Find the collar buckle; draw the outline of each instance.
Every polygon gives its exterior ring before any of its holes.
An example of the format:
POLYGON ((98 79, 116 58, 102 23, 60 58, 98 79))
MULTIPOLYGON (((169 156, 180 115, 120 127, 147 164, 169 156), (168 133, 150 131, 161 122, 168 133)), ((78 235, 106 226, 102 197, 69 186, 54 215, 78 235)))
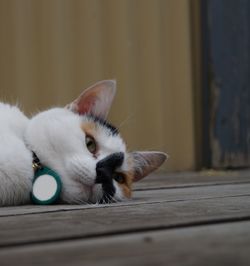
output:
POLYGON ((39 159, 35 153, 36 152, 32 152, 33 154, 33 161, 32 166, 35 172, 42 169, 43 168, 39 159))

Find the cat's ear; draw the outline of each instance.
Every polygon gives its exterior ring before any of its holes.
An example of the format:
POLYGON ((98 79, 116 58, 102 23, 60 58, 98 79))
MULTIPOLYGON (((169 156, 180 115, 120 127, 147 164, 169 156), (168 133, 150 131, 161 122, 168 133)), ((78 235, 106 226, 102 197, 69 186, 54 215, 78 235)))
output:
POLYGON ((143 178, 161 166, 168 157, 168 155, 162 152, 146 151, 142 151, 140 152, 133 152, 129 154, 133 157, 132 158, 134 167, 134 180, 132 181, 136 182, 143 178))
POLYGON ((71 103, 66 106, 66 108, 76 113, 83 114, 90 114, 105 120, 107 116, 111 106, 116 90, 116 81, 114 80, 105 80, 98 82, 93 85, 85 90, 83 92, 80 96, 71 103))

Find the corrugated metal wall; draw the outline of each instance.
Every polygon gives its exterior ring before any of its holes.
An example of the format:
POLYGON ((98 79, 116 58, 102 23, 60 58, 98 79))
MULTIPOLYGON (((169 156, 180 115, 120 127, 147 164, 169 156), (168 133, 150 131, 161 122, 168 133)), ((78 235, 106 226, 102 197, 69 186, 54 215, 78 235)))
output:
POLYGON ((191 49, 190 1, 186 0, 0 0, 0 99, 14 102, 18 101, 29 114, 52 105, 64 105, 80 93, 83 88, 96 81, 103 79, 116 78, 118 83, 118 93, 110 117, 114 124, 120 125, 122 133, 127 142, 130 149, 157 149, 166 151, 170 154, 171 158, 164 168, 171 170, 186 170, 195 168, 195 137, 191 49))

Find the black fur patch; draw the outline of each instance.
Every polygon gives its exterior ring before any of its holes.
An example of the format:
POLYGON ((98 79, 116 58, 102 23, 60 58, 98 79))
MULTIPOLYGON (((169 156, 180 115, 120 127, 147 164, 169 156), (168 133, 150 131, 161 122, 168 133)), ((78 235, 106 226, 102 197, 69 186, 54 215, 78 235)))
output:
POLYGON ((97 175, 96 179, 96 183, 98 183, 102 184, 102 186, 104 194, 101 203, 109 202, 113 200, 112 199, 115 193, 115 188, 113 182, 113 176, 116 169, 122 165, 124 158, 124 154, 122 153, 115 153, 108 156, 97 163, 96 170, 97 175))
POLYGON ((119 132, 117 128, 105 120, 98 117, 92 115, 88 115, 89 118, 95 122, 101 125, 102 126, 106 127, 110 131, 113 136, 114 134, 114 136, 119 134, 119 132))

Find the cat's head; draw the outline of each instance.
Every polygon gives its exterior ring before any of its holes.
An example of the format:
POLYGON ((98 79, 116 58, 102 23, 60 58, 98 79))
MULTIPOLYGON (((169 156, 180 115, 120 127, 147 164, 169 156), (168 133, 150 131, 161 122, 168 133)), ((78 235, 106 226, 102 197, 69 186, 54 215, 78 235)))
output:
POLYGON ((106 120, 116 89, 116 85, 115 81, 101 81, 86 90, 74 101, 64 108, 53 108, 47 111, 42 112, 33 117, 30 122, 26 134, 26 141, 31 148, 38 156, 42 164, 55 170, 61 177, 63 186, 61 196, 62 201, 70 203, 85 203, 90 202, 95 203, 100 202, 119 201, 131 197, 132 183, 138 181, 156 169, 164 162, 167 157, 165 153, 159 152, 127 152, 126 146, 117 129, 106 120))

